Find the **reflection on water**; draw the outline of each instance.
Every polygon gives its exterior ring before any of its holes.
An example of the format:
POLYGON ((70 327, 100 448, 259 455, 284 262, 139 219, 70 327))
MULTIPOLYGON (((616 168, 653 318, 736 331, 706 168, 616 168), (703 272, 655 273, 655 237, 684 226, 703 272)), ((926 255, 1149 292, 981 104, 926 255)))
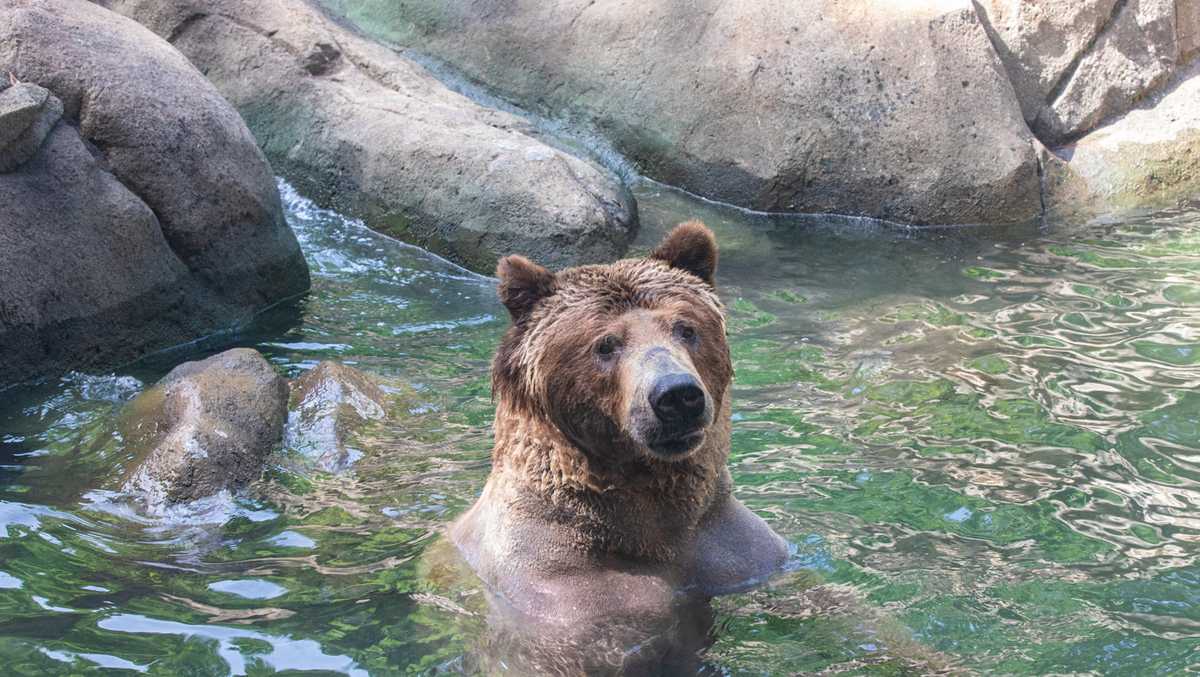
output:
MULTIPOLYGON (((701 217, 718 232, 736 373, 733 467, 740 497, 794 545, 794 570, 763 589, 715 601, 710 628, 665 646, 708 646, 701 660, 671 663, 673 672, 752 674, 837 670, 888 674, 966 669, 1001 674, 1063 672, 1150 674, 1183 671, 1200 659, 1200 214, 1183 212, 1087 226, 1053 225, 1044 232, 899 231, 849 219, 763 217, 722 209, 647 182, 639 187, 643 250, 679 219, 701 217)), ((289 216, 313 269, 314 292, 298 303, 276 308, 250 328, 107 375, 78 375, 0 392, 0 659, 13 674, 55 674, 106 667, 116 674, 253 674, 302 668, 352 675, 481 670, 507 656, 510 662, 579 659, 570 640, 507 633, 477 585, 447 576, 428 560, 441 526, 469 506, 487 474, 491 409, 486 364, 507 320, 488 280, 314 207, 283 185, 289 216), (232 342, 256 347, 291 377, 329 358, 378 374, 399 395, 387 421, 368 424, 352 441, 364 454, 348 476, 303 469, 285 449, 261 487, 157 520, 138 517, 113 493, 117 468, 127 459, 115 422, 122 404, 180 360, 226 347, 232 342)), ((622 665, 636 657, 640 646, 611 646, 622 665)), ((707 614, 693 609, 679 619, 701 625, 707 614)))
POLYGON ((286 637, 273 637, 264 633, 239 628, 208 625, 194 625, 154 619, 132 614, 117 614, 103 619, 97 624, 99 628, 113 632, 146 635, 171 635, 191 639, 195 638, 216 640, 216 654, 224 661, 231 675, 247 675, 247 658, 243 646, 255 643, 267 645, 252 653, 254 661, 277 670, 323 670, 358 677, 368 675, 366 671, 356 666, 353 660, 345 656, 331 656, 324 653, 317 642, 310 640, 296 640, 286 637))

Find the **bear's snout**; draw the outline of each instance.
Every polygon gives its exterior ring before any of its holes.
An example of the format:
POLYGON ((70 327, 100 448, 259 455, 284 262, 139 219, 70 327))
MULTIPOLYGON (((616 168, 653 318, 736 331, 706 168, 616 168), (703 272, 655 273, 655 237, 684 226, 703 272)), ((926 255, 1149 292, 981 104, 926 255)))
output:
POLYGON ((674 460, 685 457, 703 443, 707 428, 713 421, 712 407, 708 393, 686 356, 673 354, 672 350, 662 346, 655 346, 644 352, 634 363, 639 376, 629 412, 630 430, 632 437, 657 457, 674 460))
POLYGON ((700 421, 704 417, 706 406, 705 394, 698 380, 688 372, 663 375, 654 384, 649 395, 649 402, 657 418, 663 423, 683 426, 700 421))

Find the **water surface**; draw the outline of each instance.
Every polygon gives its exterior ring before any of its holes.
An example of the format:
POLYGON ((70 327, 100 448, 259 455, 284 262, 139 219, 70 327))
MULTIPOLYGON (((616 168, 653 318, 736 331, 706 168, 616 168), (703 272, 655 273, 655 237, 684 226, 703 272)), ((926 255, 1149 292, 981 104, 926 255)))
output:
MULTIPOLYGON (((717 207, 648 182, 636 188, 644 227, 635 250, 645 252, 674 222, 699 216, 715 229, 723 249, 718 283, 728 308, 736 375, 732 464, 738 495, 795 546, 794 571, 762 590, 718 600, 714 642, 704 656, 704 673, 747 674, 829 671, 896 674, 923 660, 985 673, 1174 674, 1196 668, 1200 655, 1200 213, 1177 212, 1091 225, 1054 224, 1022 232, 901 230, 849 219, 770 218, 717 207)), ((237 332, 107 374, 78 375, 0 392, 0 659, 9 674, 265 674, 297 670, 379 675, 471 670, 474 639, 485 630, 477 590, 446 585, 424 561, 442 526, 470 504, 487 476, 491 411, 486 366, 507 319, 488 280, 315 207, 284 185, 288 213, 313 270, 313 293, 237 332), (256 347, 290 377, 332 358, 381 376, 397 393, 389 421, 364 428, 352 443, 363 456, 346 476, 322 474, 283 450, 260 485, 153 521, 135 514, 112 489, 125 453, 115 423, 122 404, 174 365, 233 344, 256 347)))

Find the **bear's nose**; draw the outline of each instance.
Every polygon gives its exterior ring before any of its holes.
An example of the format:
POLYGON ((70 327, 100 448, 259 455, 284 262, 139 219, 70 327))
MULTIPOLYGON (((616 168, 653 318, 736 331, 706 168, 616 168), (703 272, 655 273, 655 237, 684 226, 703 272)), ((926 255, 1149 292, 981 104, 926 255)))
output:
POLYGON ((683 423, 697 419, 704 414, 706 404, 704 392, 696 378, 689 374, 671 374, 658 379, 649 395, 649 401, 657 417, 665 423, 683 423))

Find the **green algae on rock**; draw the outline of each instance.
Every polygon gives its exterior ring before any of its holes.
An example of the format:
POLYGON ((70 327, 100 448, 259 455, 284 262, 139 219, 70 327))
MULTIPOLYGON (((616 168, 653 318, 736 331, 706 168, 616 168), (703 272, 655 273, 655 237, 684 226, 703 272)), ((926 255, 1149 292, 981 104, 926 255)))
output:
POLYGON ((129 404, 122 420, 122 432, 133 461, 123 490, 137 498, 149 513, 157 513, 174 504, 212 496, 222 491, 241 487, 261 476, 266 457, 281 442, 287 402, 287 383, 258 352, 248 349, 233 349, 201 361, 183 363, 129 404))

